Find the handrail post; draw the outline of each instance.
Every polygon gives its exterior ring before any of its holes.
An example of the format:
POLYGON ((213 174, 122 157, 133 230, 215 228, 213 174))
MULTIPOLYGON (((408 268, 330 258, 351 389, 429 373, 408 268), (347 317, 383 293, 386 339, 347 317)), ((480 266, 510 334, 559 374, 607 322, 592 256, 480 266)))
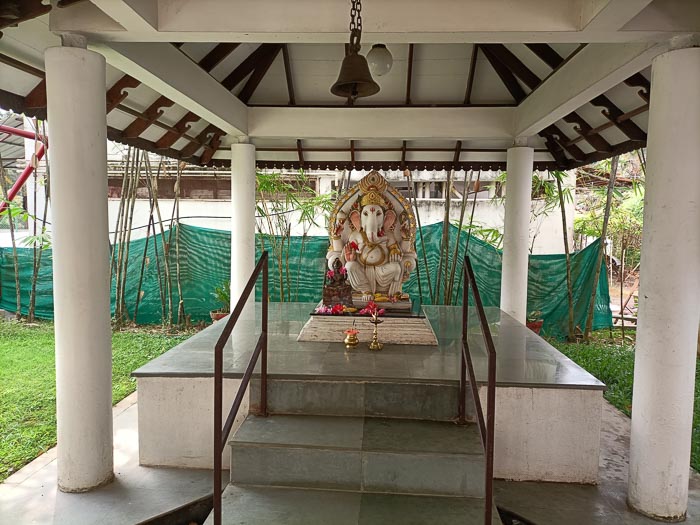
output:
POLYGON ((265 262, 262 269, 262 329, 263 343, 261 357, 261 386, 260 399, 262 416, 267 417, 268 413, 267 402, 267 373, 268 329, 268 305, 269 301, 268 280, 268 269, 267 252, 265 252, 265 262))
POLYGON ((459 391, 458 418, 458 424, 466 424, 466 385, 467 365, 465 357, 465 351, 468 351, 468 345, 467 340, 468 334, 467 330, 468 316, 468 296, 469 284, 466 263, 466 257, 463 266, 463 294, 462 317, 462 350, 460 353, 460 368, 459 391))
POLYGON ((268 251, 263 251, 235 307, 230 314, 214 348, 214 448, 213 513, 214 525, 221 525, 222 519, 222 483, 221 479, 222 467, 222 454, 229 434, 251 379, 257 359, 261 358, 261 402, 263 415, 267 415, 267 355, 268 309, 269 296, 268 289, 268 251), (262 323, 261 334, 240 385, 225 425, 222 425, 223 417, 223 354, 225 347, 250 295, 255 289, 255 284, 261 272, 263 274, 262 309, 262 323))
POLYGON ((213 508, 215 525, 220 525, 222 517, 221 513, 222 502, 221 498, 222 486, 221 478, 222 464, 222 452, 221 448, 222 434, 222 410, 223 398, 222 394, 223 372, 223 365, 222 352, 217 344, 214 351, 214 437, 214 481, 213 496, 214 504, 213 508))

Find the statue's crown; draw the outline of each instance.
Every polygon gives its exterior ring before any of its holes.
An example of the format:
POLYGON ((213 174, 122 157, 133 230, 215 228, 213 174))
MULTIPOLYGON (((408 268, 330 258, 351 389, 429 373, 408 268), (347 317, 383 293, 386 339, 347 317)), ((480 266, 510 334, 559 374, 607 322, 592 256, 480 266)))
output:
POLYGON ((362 207, 372 204, 386 208, 387 204, 382 194, 386 191, 388 184, 385 178, 381 176, 378 172, 374 170, 360 180, 359 185, 360 192, 362 196, 360 203, 362 207))
POLYGON ((386 202, 382 195, 378 192, 373 190, 369 190, 361 199, 360 203, 362 207, 369 205, 377 205, 383 208, 386 208, 386 202))

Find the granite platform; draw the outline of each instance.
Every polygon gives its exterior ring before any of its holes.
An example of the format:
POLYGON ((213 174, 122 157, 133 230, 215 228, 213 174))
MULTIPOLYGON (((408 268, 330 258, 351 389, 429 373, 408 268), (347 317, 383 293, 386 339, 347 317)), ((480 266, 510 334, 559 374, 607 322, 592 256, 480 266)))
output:
MULTIPOLYGON (((287 394, 304 390, 306 397, 292 400, 305 403, 305 412, 314 403, 327 405, 317 414, 334 415, 327 409, 352 407, 354 412, 336 412, 343 415, 376 416, 383 412, 376 407, 406 407, 403 417, 426 419, 426 407, 437 407, 435 420, 450 419, 451 410, 456 418, 462 314, 460 307, 426 306, 422 308, 437 338, 438 346, 386 344, 380 352, 369 351, 365 343, 348 351, 342 342, 299 342, 296 337, 316 305, 312 303, 270 303, 268 339, 268 389, 272 399, 283 400, 287 394)), ((593 483, 597 482, 603 384, 537 335, 497 308, 487 308, 487 318, 496 343, 497 365, 495 476, 504 479, 593 483)), ((138 382, 140 463, 144 465, 198 468, 211 468, 213 461, 213 348, 225 324, 221 320, 134 372, 138 382)), ((224 350, 224 407, 230 406, 260 332, 260 307, 258 303, 247 319, 240 320, 224 350)), ((486 353, 475 311, 469 311, 468 335, 482 406, 486 405, 486 353)), ((255 407, 257 395, 247 395, 233 431, 247 415, 249 402, 255 407)), ((224 464, 230 459, 225 451, 224 464)))
MULTIPOLYGON (((459 354, 461 346, 461 308, 448 306, 423 306, 423 310, 438 339, 438 346, 386 344, 380 352, 370 352, 365 343, 347 352, 341 338, 336 343, 322 342, 299 342, 295 340, 317 303, 271 303, 269 308, 268 347, 268 373, 270 377, 285 378, 304 376, 319 378, 360 377, 378 379, 406 379, 455 382, 458 377, 459 354)), ((485 308, 496 347, 497 359, 497 386, 604 390, 605 385, 526 327, 498 308, 485 308)), ((132 373, 136 378, 155 377, 211 377, 213 373, 213 348, 227 321, 223 320, 215 323, 132 373)), ((260 303, 256 307, 256 320, 240 320, 224 350, 224 378, 242 377, 260 333, 260 303)), ((475 312, 470 309, 468 338, 478 382, 485 382, 487 361, 485 349, 475 312)), ((348 316, 348 327, 352 326, 352 318, 348 316)), ((378 336, 381 342, 381 324, 378 336)))

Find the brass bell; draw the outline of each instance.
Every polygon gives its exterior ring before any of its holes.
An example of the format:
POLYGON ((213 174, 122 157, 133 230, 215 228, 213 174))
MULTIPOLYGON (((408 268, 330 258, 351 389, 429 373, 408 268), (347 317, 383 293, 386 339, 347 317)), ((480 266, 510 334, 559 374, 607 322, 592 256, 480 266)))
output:
POLYGON ((349 98, 353 99, 361 97, 371 96, 379 92, 380 87, 372 78, 367 61, 365 57, 354 52, 350 52, 343 60, 337 81, 333 85, 330 90, 332 94, 345 98, 349 98))

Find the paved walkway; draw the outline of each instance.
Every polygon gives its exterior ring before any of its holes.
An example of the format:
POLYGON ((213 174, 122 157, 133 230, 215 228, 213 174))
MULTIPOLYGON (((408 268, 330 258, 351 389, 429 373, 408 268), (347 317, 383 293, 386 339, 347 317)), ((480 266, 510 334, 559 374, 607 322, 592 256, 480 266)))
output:
POLYGON ((50 450, 8 478, 0 487, 0 525, 46 524, 61 525, 124 525, 135 524, 211 494, 212 488, 212 475, 210 470, 199 470, 143 467, 138 465, 137 396, 135 392, 113 408, 114 420, 114 458, 115 482, 91 492, 80 494, 68 494, 57 491, 56 448, 50 450))
MULTIPOLYGON (((138 465, 137 399, 134 393, 114 407, 115 482, 86 494, 63 494, 56 489, 56 450, 50 450, 0 484, 0 525, 44 524, 64 525, 89 525, 134 524, 203 497, 211 492, 211 471, 144 467, 138 465)), ((628 510, 626 502, 630 422, 626 416, 605 402, 603 406, 603 420, 601 440, 600 483, 596 486, 548 483, 496 481, 497 503, 527 518, 537 525, 609 525, 614 524, 637 525, 659 523, 628 510)), ((687 523, 700 523, 700 475, 691 470, 689 509, 687 523)))
MULTIPOLYGON (((647 525, 661 523, 629 510, 626 504, 630 430, 630 419, 604 400, 600 453, 599 484, 594 486, 569 484, 497 481, 495 495, 497 504, 517 513, 538 525, 647 525)), ((689 488, 689 504, 686 524, 700 524, 700 474, 691 469, 689 488)))

